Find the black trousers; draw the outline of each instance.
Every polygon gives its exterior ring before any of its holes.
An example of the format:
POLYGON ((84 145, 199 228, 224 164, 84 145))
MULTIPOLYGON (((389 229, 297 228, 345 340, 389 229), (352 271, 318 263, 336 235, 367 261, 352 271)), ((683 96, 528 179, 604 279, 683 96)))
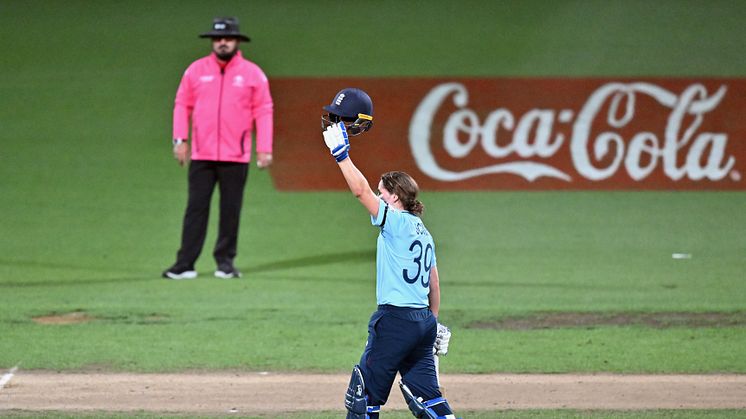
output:
POLYGON ((188 178, 188 201, 184 217, 181 242, 181 246, 177 254, 176 266, 192 269, 202 250, 206 236, 212 195, 216 184, 219 186, 220 202, 219 227, 217 240, 214 248, 213 255, 218 267, 233 266, 233 261, 237 253, 237 245, 239 225, 244 189, 248 176, 249 164, 244 163, 192 160, 190 164, 188 178))

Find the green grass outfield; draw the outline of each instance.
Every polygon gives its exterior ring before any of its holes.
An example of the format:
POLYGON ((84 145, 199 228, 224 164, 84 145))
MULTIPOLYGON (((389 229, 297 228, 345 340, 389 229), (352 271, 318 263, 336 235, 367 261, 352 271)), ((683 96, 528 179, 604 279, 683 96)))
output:
MULTIPOLYGON (((365 341, 367 320, 374 307, 375 228, 370 227, 364 210, 347 192, 283 193, 274 190, 268 173, 251 168, 237 262, 246 279, 224 282, 212 278, 213 221, 196 281, 172 282, 158 279, 177 251, 186 187, 185 171, 173 162, 169 144, 173 95, 184 67, 208 51, 208 42, 197 38, 215 15, 236 14, 253 40, 244 51, 273 77, 304 76, 746 76, 746 55, 743 50, 746 3, 727 1, 412 1, 396 2, 20 1, 0 0, 0 339, 0 371, 19 365, 21 369, 168 371, 211 369, 345 372, 357 361, 365 341), (39 325, 34 316, 82 312, 93 320, 73 325, 39 325)), ((746 373, 746 326, 746 192, 530 192, 424 193, 425 221, 436 238, 443 293, 441 320, 453 329, 451 352, 441 363, 444 372, 519 372, 746 373), (715 325, 656 327, 640 324, 512 330, 473 327, 512 317, 548 313, 715 313, 725 319, 715 325), (674 260, 672 253, 691 253, 692 259, 674 260)), ((650 417, 642 415, 615 413, 608 417, 650 417)))
MULTIPOLYGON (((197 267, 203 277, 195 281, 172 282, 157 279, 160 271, 170 261, 178 236, 180 202, 161 203, 156 191, 138 190, 137 206, 124 196, 115 207, 119 192, 91 182, 87 193, 97 196, 97 202, 62 200, 61 204, 16 211, 15 223, 7 226, 12 243, 2 257, 0 361, 6 367, 76 369, 91 365, 124 370, 158 371, 198 368, 231 368, 342 371, 357 359, 365 341, 366 321, 374 307, 374 229, 367 224, 365 211, 346 193, 279 194, 261 185, 268 175, 257 171, 252 176, 239 266, 247 276, 242 281, 220 281, 211 277, 212 261, 204 257, 197 267), (97 320, 77 325, 36 325, 31 317, 82 310, 97 320), (334 227, 318 221, 336 213, 334 227)), ((746 338, 744 326, 705 328, 626 326, 524 330, 489 330, 468 328, 473 322, 544 311, 641 312, 674 311, 743 313, 743 214, 744 194, 730 193, 441 193, 424 195, 431 232, 438 238, 443 294, 442 321, 454 328, 453 351, 444 362, 444 370, 466 372, 552 372, 587 371, 650 372, 745 372, 746 364, 740 354, 746 338), (671 252, 692 252, 692 260, 673 260, 671 252), (470 216, 455 223, 452 215, 467 210, 470 216), (716 222, 709 214, 721 214, 716 222)))

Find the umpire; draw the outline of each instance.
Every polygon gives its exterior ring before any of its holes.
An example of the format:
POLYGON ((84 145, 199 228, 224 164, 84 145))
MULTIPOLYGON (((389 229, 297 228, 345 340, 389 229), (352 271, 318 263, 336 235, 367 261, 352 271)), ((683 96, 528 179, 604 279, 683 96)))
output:
POLYGON ((212 194, 217 183, 220 195, 220 215, 218 235, 213 254, 217 266, 215 276, 221 278, 236 278, 242 276, 234 265, 237 249, 238 230, 244 190, 248 175, 252 146, 252 132, 256 129, 257 166, 263 169, 272 163, 273 121, 273 104, 267 78, 259 66, 243 57, 239 47, 240 42, 249 42, 250 38, 240 32, 238 19, 234 17, 214 18, 211 30, 199 36, 211 39, 212 53, 192 63, 184 73, 176 94, 173 116, 173 155, 181 166, 189 162, 188 177, 188 200, 183 222, 181 244, 175 263, 161 275, 166 279, 191 279, 197 276, 194 265, 201 252, 206 236, 212 194), (191 121, 191 140, 188 132, 191 121))

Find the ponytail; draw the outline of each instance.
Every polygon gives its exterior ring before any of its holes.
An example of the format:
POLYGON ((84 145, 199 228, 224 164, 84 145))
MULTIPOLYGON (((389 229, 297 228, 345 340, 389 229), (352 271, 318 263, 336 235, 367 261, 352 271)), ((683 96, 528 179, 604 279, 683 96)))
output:
POLYGON ((407 209, 407 211, 411 212, 418 216, 422 215, 424 211, 424 204, 420 201, 416 199, 415 199, 410 208, 407 209))

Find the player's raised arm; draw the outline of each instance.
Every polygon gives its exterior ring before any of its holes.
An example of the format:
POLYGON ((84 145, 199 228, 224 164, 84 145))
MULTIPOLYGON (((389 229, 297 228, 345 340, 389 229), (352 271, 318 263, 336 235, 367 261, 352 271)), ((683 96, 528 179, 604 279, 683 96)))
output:
POLYGON ((341 162, 339 162, 339 166, 352 193, 368 211, 374 218, 378 216, 378 212, 380 207, 379 203, 379 199, 369 185, 366 179, 353 163, 349 157, 341 162))
POLYGON ((345 88, 338 92, 331 104, 323 107, 327 113, 322 116, 322 125, 324 141, 337 162, 350 190, 372 216, 377 217, 379 208, 379 200, 364 176, 352 162, 349 156, 350 143, 349 136, 356 136, 368 131, 372 127, 373 119, 373 107, 372 102, 368 94, 358 88, 345 88))
POLYGON ((347 183, 350 190, 353 194, 366 208, 373 217, 377 217, 379 208, 379 202, 378 198, 370 187, 366 179, 349 157, 350 144, 345 125, 341 122, 328 126, 323 133, 324 140, 332 155, 335 159, 347 183))

